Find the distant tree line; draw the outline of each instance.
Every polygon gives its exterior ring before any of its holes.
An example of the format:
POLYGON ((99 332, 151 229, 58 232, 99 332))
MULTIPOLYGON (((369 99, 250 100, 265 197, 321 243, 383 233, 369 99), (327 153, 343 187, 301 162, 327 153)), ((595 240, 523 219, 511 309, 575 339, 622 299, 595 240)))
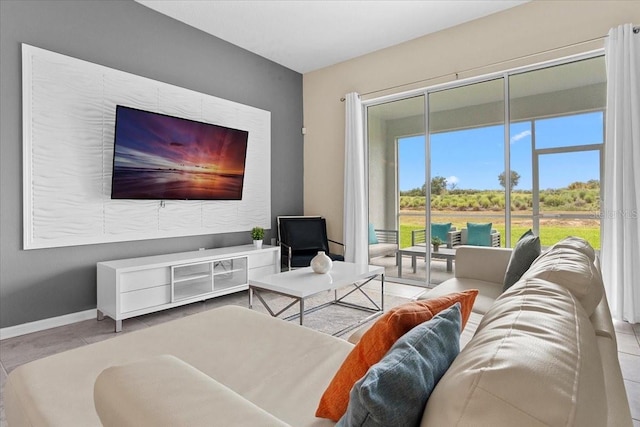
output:
MULTIPOLYGON (((458 189, 456 183, 448 183, 447 178, 440 176, 436 176, 431 179, 431 195, 457 194, 465 194, 474 193, 478 191, 474 189, 458 189)), ((565 188, 569 190, 599 189, 600 185, 599 180, 589 180, 586 182, 575 181, 565 188)), ((404 191, 400 191, 400 196, 426 196, 426 183, 420 187, 404 191)), ((518 184, 521 177, 518 172, 511 170, 510 182, 509 184, 512 191, 518 184)), ((498 183, 504 188, 506 188, 505 173, 498 174, 498 183)))

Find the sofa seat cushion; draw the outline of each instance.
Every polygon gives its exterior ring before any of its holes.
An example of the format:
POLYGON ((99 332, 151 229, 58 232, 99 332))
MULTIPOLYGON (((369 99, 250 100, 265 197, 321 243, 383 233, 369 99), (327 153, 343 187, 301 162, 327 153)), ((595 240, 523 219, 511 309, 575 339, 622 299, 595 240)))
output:
POLYGON ((502 283, 496 283, 473 279, 463 278, 453 278, 445 281, 428 291, 419 296, 419 300, 436 298, 447 294, 463 292, 472 289, 477 289, 478 291, 472 311, 475 313, 485 314, 493 304, 495 300, 502 292, 502 283))
POLYGON ((472 312, 470 315, 466 325, 463 329, 460 336, 460 349, 464 349, 474 336, 477 329, 484 315, 478 313, 472 312))
POLYGON ((127 364, 105 369, 97 378, 94 389, 94 399, 96 410, 104 427, 153 427, 163 425, 171 426, 209 427, 213 424, 229 426, 254 426, 258 425, 283 426, 287 425, 223 385, 174 356, 160 355, 127 364))
POLYGON ((395 255, 398 249, 398 245, 393 243, 379 243, 375 244, 369 244, 369 257, 372 258, 389 255, 395 255))
POLYGON ((429 398, 421 426, 477 425, 479 419, 483 425, 495 427, 510 426, 604 426, 607 419, 607 401, 602 397, 605 385, 602 365, 595 334, 588 317, 581 305, 571 293, 563 287, 540 279, 531 279, 519 282, 503 294, 483 318, 473 338, 455 360, 429 398))
POLYGON ((593 313, 602 298, 604 290, 601 273, 587 255, 578 250, 564 246, 561 241, 560 246, 554 246, 535 260, 527 271, 522 275, 522 279, 539 278, 561 285, 567 289, 578 299, 589 316, 593 313))
POLYGON ((354 346, 346 341, 242 307, 225 306, 171 321, 142 330, 124 333, 112 338, 28 363, 13 370, 7 380, 4 391, 11 401, 4 400, 9 425, 101 426, 94 408, 93 391, 96 378, 107 367, 124 364, 157 355, 170 354, 182 360, 284 422, 294 426, 332 426, 330 421, 317 419, 314 415, 317 403, 331 378, 354 346))

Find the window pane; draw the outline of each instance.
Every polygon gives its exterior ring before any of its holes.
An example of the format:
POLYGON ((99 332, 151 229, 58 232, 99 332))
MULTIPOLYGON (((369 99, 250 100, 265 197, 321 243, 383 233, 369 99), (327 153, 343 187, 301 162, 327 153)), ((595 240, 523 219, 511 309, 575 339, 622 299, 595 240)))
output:
POLYGON ((528 120, 562 116, 602 110, 606 109, 606 73, 603 55, 602 56, 513 75, 509 79, 510 101, 510 114, 512 122, 518 122, 528 120))
POLYGON ((539 155, 540 185, 540 223, 539 227, 542 246, 550 246, 568 236, 576 236, 584 238, 597 250, 600 246, 600 222, 599 218, 600 206, 600 150, 574 152, 539 155))
POLYGON ((599 112, 580 114, 544 119, 536 120, 535 124, 536 128, 536 133, 535 148, 539 149, 582 145, 599 144, 603 144, 603 112, 599 112))

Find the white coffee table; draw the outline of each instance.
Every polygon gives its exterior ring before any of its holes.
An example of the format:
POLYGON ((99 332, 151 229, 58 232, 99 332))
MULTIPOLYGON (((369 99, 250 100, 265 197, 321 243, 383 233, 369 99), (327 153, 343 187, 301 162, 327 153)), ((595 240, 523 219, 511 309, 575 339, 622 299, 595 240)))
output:
POLYGON ((253 308, 253 299, 254 295, 259 299, 272 316, 277 317, 298 302, 300 307, 299 313, 284 319, 288 320, 299 317, 300 325, 303 325, 304 315, 331 305, 340 305, 374 313, 355 324, 333 334, 338 335, 356 327, 360 324, 382 314, 384 307, 384 267, 335 261, 332 268, 327 274, 317 274, 309 267, 283 272, 249 280, 249 308, 253 308), (261 292, 271 292, 294 299, 291 303, 276 313, 261 296, 261 292), (332 290, 334 291, 334 300, 305 310, 305 300, 317 294, 332 290), (378 276, 380 276, 381 294, 379 306, 366 292, 362 287, 378 276), (357 291, 361 292, 372 304, 374 308, 351 303, 343 300, 348 296, 357 291), (337 289, 353 287, 348 293, 338 298, 337 289))

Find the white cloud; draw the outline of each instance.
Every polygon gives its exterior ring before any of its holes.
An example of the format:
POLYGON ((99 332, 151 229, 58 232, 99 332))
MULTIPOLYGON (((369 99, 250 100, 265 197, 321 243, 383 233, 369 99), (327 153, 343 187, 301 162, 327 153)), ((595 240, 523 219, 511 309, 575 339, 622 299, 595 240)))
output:
POLYGON ((460 181, 459 180, 456 176, 451 176, 447 178, 447 183, 450 184, 456 184, 460 181))
POLYGON ((511 138, 511 142, 512 144, 526 137, 531 135, 531 131, 530 130, 526 130, 524 131, 519 133, 515 135, 511 138))

